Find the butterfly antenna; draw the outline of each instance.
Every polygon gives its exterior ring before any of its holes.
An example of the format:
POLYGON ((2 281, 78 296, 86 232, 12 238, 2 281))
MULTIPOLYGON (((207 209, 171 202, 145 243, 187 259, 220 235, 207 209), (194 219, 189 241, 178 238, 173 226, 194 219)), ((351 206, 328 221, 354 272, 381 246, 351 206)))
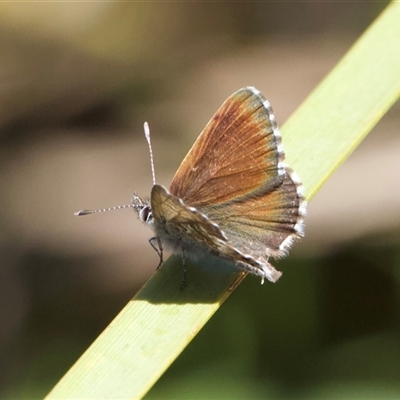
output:
MULTIPOLYGON (((100 213, 117 210, 128 208, 136 208, 142 205, 143 201, 137 195, 138 202, 133 201, 133 203, 128 205, 116 206, 102 209, 90 210, 81 210, 74 213, 75 216, 83 216, 91 214, 100 213)), ((144 132, 146 140, 148 144, 150 156, 151 168, 152 172, 153 184, 156 184, 155 177, 155 173, 152 148, 150 137, 150 131, 149 126, 146 121, 144 124, 144 132)))
POLYGON ((128 205, 116 206, 108 208, 93 210, 81 210, 74 213, 75 216, 82 216, 96 213, 100 213, 105 212, 117 210, 128 208, 132 208, 134 207, 133 203, 128 205))
POLYGON ((155 173, 154 163, 153 158, 153 154, 150 137, 150 131, 149 126, 147 122, 145 122, 144 125, 144 131, 145 137, 147 141, 149 149, 151 166, 153 182, 153 186, 154 185, 156 184, 155 173))

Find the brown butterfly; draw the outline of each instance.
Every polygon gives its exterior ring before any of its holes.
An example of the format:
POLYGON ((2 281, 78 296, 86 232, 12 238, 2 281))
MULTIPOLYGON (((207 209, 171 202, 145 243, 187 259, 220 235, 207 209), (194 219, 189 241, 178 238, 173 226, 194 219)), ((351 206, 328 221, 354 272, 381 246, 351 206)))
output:
MULTIPOLYGON (((184 286, 186 273, 185 264, 186 257, 199 261, 206 256, 219 257, 256 276, 276 282, 282 274, 269 263, 269 257, 279 258, 286 255, 294 240, 304 235, 304 220, 307 205, 305 200, 303 187, 297 174, 285 164, 281 136, 270 104, 255 87, 246 87, 236 92, 227 99, 206 126, 179 167, 172 181, 169 192, 164 186, 155 184, 153 163, 153 185, 150 201, 134 194, 130 205, 115 207, 111 209, 133 207, 141 220, 149 225, 156 234, 149 242, 159 255, 161 265, 163 261, 163 248, 170 248, 174 253, 181 253, 184 267, 184 286)), ((106 210, 81 210, 75 215, 85 215, 106 210)), ((149 144, 148 126, 145 124, 149 144)))

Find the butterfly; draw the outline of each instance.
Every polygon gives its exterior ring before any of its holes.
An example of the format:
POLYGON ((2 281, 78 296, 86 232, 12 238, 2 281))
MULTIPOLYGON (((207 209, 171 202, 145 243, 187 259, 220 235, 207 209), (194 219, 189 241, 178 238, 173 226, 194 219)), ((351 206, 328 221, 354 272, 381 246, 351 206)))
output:
MULTIPOLYGON (((139 219, 151 227, 155 234, 149 241, 160 257, 159 267, 163 262, 164 247, 181 254, 184 268, 183 287, 186 281, 186 258, 199 261, 206 256, 218 257, 249 273, 275 283, 282 274, 269 263, 269 257, 278 258, 286 255, 294 240, 304 235, 304 219, 307 207, 303 186, 297 174, 285 164, 281 135, 271 105, 255 87, 245 87, 232 94, 222 105, 205 127, 180 165, 168 190, 163 186, 155 183, 154 171, 148 126, 144 125, 149 144, 154 184, 149 199, 144 199, 134 194, 130 205, 115 207, 111 209, 131 207, 137 212, 139 219)), ((76 215, 85 215, 103 210, 80 210, 76 215)))

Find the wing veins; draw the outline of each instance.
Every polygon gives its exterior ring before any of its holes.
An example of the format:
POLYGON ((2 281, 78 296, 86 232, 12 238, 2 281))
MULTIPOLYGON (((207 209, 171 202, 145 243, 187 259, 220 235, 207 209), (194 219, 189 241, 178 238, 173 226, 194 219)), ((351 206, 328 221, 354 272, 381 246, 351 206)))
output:
MULTIPOLYGON (((224 139, 227 134, 227 133, 238 120, 241 117, 246 113, 246 109, 242 109, 242 111, 238 114, 236 118, 231 121, 230 122, 230 123, 222 132, 217 138, 214 142, 213 145, 214 146, 222 140, 224 139)), ((224 112, 221 116, 226 116, 232 108, 234 105, 233 101, 229 106, 224 112)), ((220 124, 219 121, 214 127, 212 131, 211 131, 213 134, 220 124)), ((250 97, 253 95, 251 94, 245 98, 244 101, 245 101, 250 97)), ((225 118, 220 118, 221 121, 225 118)), ((245 121, 249 119, 247 118, 246 117, 245 121)), ((259 107, 255 110, 257 110, 261 107, 259 107)))

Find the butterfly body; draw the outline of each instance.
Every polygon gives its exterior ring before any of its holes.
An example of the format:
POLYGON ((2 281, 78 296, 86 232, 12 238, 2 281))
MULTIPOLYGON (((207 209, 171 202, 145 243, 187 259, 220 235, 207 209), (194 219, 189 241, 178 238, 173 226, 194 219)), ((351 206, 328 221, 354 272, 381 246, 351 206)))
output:
POLYGON ((156 247, 161 259, 164 246, 182 255, 184 263, 186 257, 197 260, 209 255, 221 258, 252 274, 274 282, 282 275, 268 261, 270 256, 277 258, 285 255, 295 239, 303 235, 303 220, 306 213, 306 203, 300 178, 285 164, 280 133, 271 107, 258 90, 250 86, 238 91, 228 98, 204 129, 183 161, 174 177, 169 191, 161 185, 155 184, 152 189, 150 201, 143 200, 137 195, 133 195, 132 204, 140 219, 148 224, 155 233, 156 247))

